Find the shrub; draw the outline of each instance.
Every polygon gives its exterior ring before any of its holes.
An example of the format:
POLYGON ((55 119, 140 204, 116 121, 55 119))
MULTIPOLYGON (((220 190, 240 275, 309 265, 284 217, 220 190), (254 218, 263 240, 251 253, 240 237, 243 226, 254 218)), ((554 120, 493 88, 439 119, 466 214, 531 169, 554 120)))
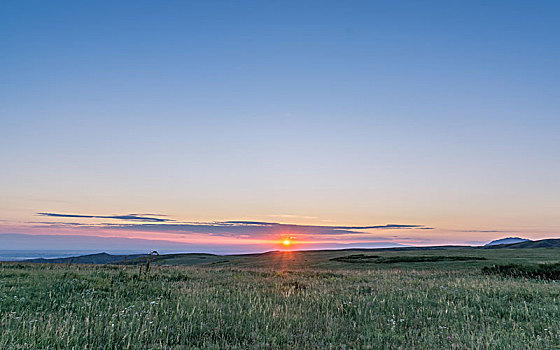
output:
POLYGON ((353 263, 380 263, 384 264, 391 263, 401 263, 424 262, 453 261, 483 260, 487 259, 483 257, 463 256, 402 256, 382 257, 374 255, 355 254, 355 255, 333 258, 329 260, 353 263))
POLYGON ((341 257, 332 258, 329 260, 333 261, 337 261, 353 263, 368 262, 372 262, 372 260, 377 259, 380 257, 376 255, 355 254, 354 255, 350 255, 341 257))
POLYGON ((527 265, 514 264, 502 265, 496 265, 483 267, 482 272, 485 274, 494 274, 509 277, 516 277, 549 280, 560 280, 560 263, 547 263, 549 264, 527 265))

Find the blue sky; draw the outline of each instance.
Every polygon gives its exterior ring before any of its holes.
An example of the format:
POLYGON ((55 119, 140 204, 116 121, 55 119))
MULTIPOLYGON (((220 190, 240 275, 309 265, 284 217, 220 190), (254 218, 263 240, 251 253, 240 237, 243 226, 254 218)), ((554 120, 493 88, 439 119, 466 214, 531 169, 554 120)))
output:
MULTIPOLYGON (((128 231, 121 233, 79 229, 71 223, 106 225, 102 218, 39 218, 37 213, 55 213, 105 217, 141 213, 165 214, 178 222, 251 221, 317 226, 423 225, 434 230, 386 231, 396 245, 414 237, 416 244, 480 242, 505 235, 519 235, 535 238, 557 236, 560 226, 560 189, 559 26, 560 4, 555 1, 464 2, 434 1, 377 2, 373 1, 208 1, 200 2, 158 1, 82 2, 5 1, 0 4, 0 157, 3 167, 0 178, 0 234, 61 234, 60 223, 67 219, 66 233, 144 239, 169 239, 166 227, 145 238, 128 231), (52 225, 34 223, 52 220, 52 225)), ((209 238, 202 247, 221 244, 209 238)), ((280 232, 279 236, 297 236, 297 232, 280 232)), ((372 245, 380 235, 372 232, 372 245)), ((239 245, 250 244, 237 236, 239 245)))

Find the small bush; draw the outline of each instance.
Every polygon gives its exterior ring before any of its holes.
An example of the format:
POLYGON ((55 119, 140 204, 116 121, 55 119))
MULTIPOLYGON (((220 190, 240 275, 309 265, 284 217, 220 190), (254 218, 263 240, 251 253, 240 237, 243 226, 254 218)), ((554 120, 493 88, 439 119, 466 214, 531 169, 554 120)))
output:
POLYGON ((458 261, 481 260, 487 260, 483 257, 463 256, 396 256, 394 257, 383 257, 376 260, 375 263, 395 263, 406 262, 404 263, 413 262, 427 262, 450 261, 458 261))
POLYGON ((333 261, 337 261, 353 263, 368 262, 372 262, 372 260, 377 259, 380 257, 376 255, 355 254, 354 255, 332 258, 329 260, 333 261))
POLYGON ((371 255, 358 254, 341 257, 329 259, 333 261, 338 261, 352 263, 380 263, 384 264, 391 263, 398 263, 427 262, 450 261, 457 261, 480 260, 487 260, 483 257, 461 256, 404 256, 382 257, 371 255))
POLYGON ((503 265, 496 265, 483 267, 482 272, 485 274, 494 274, 509 277, 516 277, 549 280, 560 280, 560 263, 548 263, 550 264, 528 265, 513 264, 503 265))

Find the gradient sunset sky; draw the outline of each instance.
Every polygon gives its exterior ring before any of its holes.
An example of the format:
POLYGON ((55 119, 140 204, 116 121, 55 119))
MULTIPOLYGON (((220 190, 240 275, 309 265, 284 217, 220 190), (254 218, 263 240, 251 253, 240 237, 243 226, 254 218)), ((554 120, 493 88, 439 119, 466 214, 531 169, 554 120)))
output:
POLYGON ((482 244, 497 238, 517 236, 535 239, 560 236, 560 1, 37 1, 9 0, 0 2, 0 249, 157 249, 170 251, 249 252, 282 249, 281 241, 292 239, 291 249, 451 244, 482 244))

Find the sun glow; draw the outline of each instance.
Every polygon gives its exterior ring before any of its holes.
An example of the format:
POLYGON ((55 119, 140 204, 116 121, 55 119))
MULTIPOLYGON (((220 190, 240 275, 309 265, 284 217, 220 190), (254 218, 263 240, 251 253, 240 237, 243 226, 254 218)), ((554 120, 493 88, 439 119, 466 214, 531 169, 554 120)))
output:
POLYGON ((283 241, 282 244, 287 247, 288 246, 290 246, 291 242, 289 239, 287 239, 283 241))

